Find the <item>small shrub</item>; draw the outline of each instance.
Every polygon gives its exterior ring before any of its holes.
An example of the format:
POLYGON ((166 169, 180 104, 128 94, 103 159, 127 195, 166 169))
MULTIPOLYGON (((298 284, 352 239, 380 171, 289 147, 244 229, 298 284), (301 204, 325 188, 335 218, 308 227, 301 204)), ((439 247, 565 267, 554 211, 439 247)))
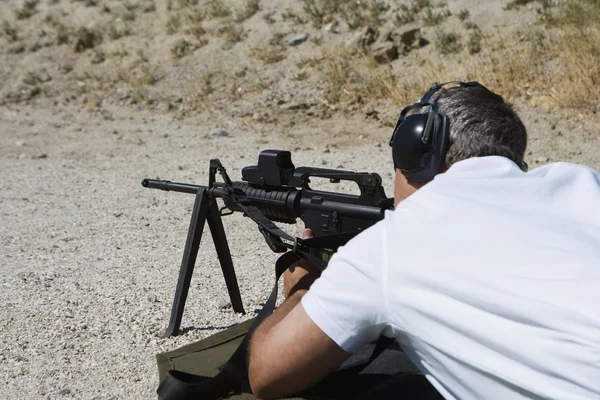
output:
POLYGON ((191 8, 191 7, 184 10, 183 11, 183 19, 185 23, 189 25, 193 25, 201 23, 205 18, 205 13, 201 10, 197 8, 191 8))
POLYGON ((63 44, 68 43, 72 33, 71 29, 64 24, 60 22, 55 23, 56 36, 57 44, 63 44))
POLYGON ((77 39, 75 44, 74 51, 77 52, 81 52, 85 50, 93 48, 97 45, 102 42, 102 35, 99 31, 82 27, 77 31, 76 36, 77 39))
POLYGON ((457 16, 458 17, 460 21, 464 21, 468 19, 470 17, 470 13, 468 9, 461 9, 457 16))
POLYGON ((288 8, 283 12, 281 14, 282 19, 285 21, 289 21, 295 24, 303 24, 307 22, 307 21, 292 10, 288 8))
POLYGON ((171 48, 170 51, 172 57, 177 58, 181 58, 183 57, 190 51, 191 47, 188 42, 184 39, 178 39, 171 48))
POLYGON ((39 74, 36 73, 28 70, 22 80, 25 84, 29 85, 34 86, 40 83, 42 83, 42 79, 39 74))
POLYGON ((381 24, 382 15, 390 8, 384 1, 376 0, 372 0, 369 4, 368 11, 368 20, 371 25, 376 26, 382 25, 381 24))
POLYGON ((110 39, 114 41, 119 39, 125 36, 130 36, 131 32, 130 28, 125 26, 119 27, 114 23, 111 23, 107 25, 107 34, 110 39))
POLYGON ((291 79, 295 81, 303 81, 309 78, 309 74, 307 72, 303 71, 293 76, 291 79))
POLYGON ((230 23, 224 25, 217 30, 217 36, 223 37, 231 44, 243 41, 247 37, 242 27, 238 25, 235 25, 230 23))
POLYGON ((456 53, 460 51, 462 47, 460 35, 452 32, 447 33, 443 31, 439 30, 436 34, 436 47, 441 54, 445 54, 456 53))
POLYGON ((181 24, 181 18, 179 14, 173 14, 168 17, 166 24, 166 30, 169 35, 176 33, 179 29, 181 24))
POLYGON ((600 21, 600 0, 573 0, 567 2, 559 11, 557 16, 555 17, 557 25, 572 25, 581 27, 594 26, 598 26, 598 21, 600 21))
POLYGON ((433 11, 432 7, 428 7, 427 9, 426 7, 425 13, 423 17, 423 22, 425 26, 435 26, 440 24, 449 14, 447 11, 441 11, 437 13, 433 11))
POLYGON ((283 33, 279 32, 274 34, 272 38, 268 41, 271 46, 280 47, 284 47, 285 45, 285 36, 287 36, 283 33))
POLYGON ((228 17, 231 13, 231 9, 221 0, 211 0, 209 4, 210 11, 210 15, 215 18, 228 17))
POLYGON ((200 78, 201 86, 201 92, 206 95, 208 95, 212 94, 215 90, 214 83, 215 83, 216 73, 212 71, 207 71, 201 75, 201 80, 200 78))
POLYGON ((2 26, 2 30, 4 34, 8 39, 9 41, 13 42, 18 40, 18 33, 17 28, 11 25, 8 21, 4 20, 2 26))
POLYGON ((277 63, 281 61, 286 58, 286 54, 284 49, 278 46, 273 46, 273 47, 265 45, 258 45, 250 48, 250 56, 263 62, 267 64, 272 64, 277 63))
POLYGON ((134 21, 136 18, 136 16, 134 12, 126 9, 120 14, 120 18, 124 21, 134 21))
POLYGON ((323 43, 323 37, 321 36, 314 36, 310 39, 311 41, 311 42, 318 46, 321 46, 323 43))
POLYGON ((479 29, 478 25, 470 20, 466 20, 464 23, 464 27, 467 29, 479 29))
POLYGON ((106 56, 103 50, 99 49, 94 49, 93 51, 91 60, 90 60, 92 64, 99 64, 105 61, 106 57, 106 56))
POLYGON ((334 15, 338 14, 341 10, 341 5, 339 0, 301 0, 303 4, 303 10, 307 15, 315 27, 319 28, 331 21, 334 15))
POLYGON ((142 49, 138 49, 136 53, 139 58, 141 62, 145 63, 149 61, 148 57, 146 55, 142 49))
POLYGON ((29 46, 28 50, 31 52, 35 52, 41 49, 42 47, 42 46, 39 42, 35 42, 29 46))
POLYGON ((17 19, 28 19, 38 11, 36 9, 39 2, 39 0, 25 0, 22 7, 16 10, 15 11, 15 15, 17 19))
POLYGON ((399 12, 395 15, 395 19, 396 25, 400 26, 409 23, 416 21, 418 15, 423 9, 432 7, 431 0, 414 0, 407 4, 401 4, 399 12))
POLYGON ((202 26, 201 25, 197 25, 190 28, 186 29, 186 33, 188 33, 192 35, 197 39, 200 40, 200 39, 206 32, 202 26))
POLYGON ((382 24, 382 14, 389 9, 387 2, 380 0, 352 1, 334 0, 302 0, 303 6, 303 11, 315 27, 319 28, 340 16, 345 20, 350 29, 357 29, 367 25, 376 27, 382 24))
POLYGON ((467 43, 467 48, 470 54, 475 54, 480 52, 481 50, 482 35, 479 29, 474 29, 471 33, 469 37, 469 39, 467 43))
POLYGON ((236 22, 242 22, 248 19, 257 13, 260 9, 260 0, 244 0, 244 4, 243 8, 236 13, 236 22))
POLYGON ((123 2, 123 6, 124 6, 126 10, 131 11, 135 11, 133 10, 137 9, 138 5, 137 3, 132 3, 128 1, 124 1, 126 2, 123 2))
POLYGON ((516 9, 520 7, 531 3, 537 0, 512 0, 505 6, 505 10, 511 10, 516 9))
POLYGON ((273 12, 269 12, 264 15, 263 18, 268 24, 274 24, 276 21, 274 17, 275 13, 273 12))

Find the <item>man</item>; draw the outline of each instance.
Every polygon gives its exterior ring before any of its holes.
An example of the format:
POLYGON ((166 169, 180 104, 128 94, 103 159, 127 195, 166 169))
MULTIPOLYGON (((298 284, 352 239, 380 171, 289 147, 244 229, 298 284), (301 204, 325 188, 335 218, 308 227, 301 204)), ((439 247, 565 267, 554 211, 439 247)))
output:
POLYGON ((384 219, 339 249, 320 278, 306 263, 289 268, 285 281, 286 301, 257 329, 250 344, 249 377, 255 395, 274 399, 306 389, 325 377, 360 347, 382 335, 395 338, 413 362, 445 399, 600 399, 600 174, 588 168, 566 163, 548 164, 526 174, 523 159, 526 146, 526 131, 521 121, 501 97, 474 82, 453 87, 436 85, 418 102, 403 111, 391 142, 395 167, 395 211, 387 212, 384 219))

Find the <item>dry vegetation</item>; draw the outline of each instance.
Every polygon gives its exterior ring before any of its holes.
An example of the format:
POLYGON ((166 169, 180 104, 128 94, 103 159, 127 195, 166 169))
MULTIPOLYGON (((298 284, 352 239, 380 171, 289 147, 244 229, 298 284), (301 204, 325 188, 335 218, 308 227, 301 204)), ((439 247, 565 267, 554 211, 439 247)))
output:
POLYGON ((228 1, 170 0, 163 3, 150 0, 108 1, 27 0, 12 3, 2 11, 0 51, 11 59, 3 72, 2 101, 16 102, 48 97, 67 102, 80 98, 88 105, 91 98, 156 106, 167 104, 167 110, 195 108, 208 101, 212 104, 242 100, 249 94, 269 90, 288 82, 314 100, 337 108, 381 101, 394 106, 414 99, 430 82, 459 78, 483 81, 511 99, 519 98, 550 108, 590 107, 590 99, 597 99, 596 86, 600 80, 600 0, 514 0, 505 4, 505 13, 529 12, 529 22, 516 32, 482 30, 467 8, 452 13, 444 2, 425 0, 370 0, 366 1, 306 0, 284 3, 292 6, 274 8, 259 0, 228 1), (32 53, 46 59, 57 53, 60 59, 45 72, 49 80, 32 79, 42 74, 31 61, 18 79, 14 75, 24 64, 21 59, 32 60, 32 53), (310 31, 310 40, 301 46, 310 50, 301 52, 289 44, 290 36, 310 31), (94 23, 79 24, 74 9, 79 7, 94 23), (265 26, 266 34, 249 35, 252 26, 265 26), (223 64, 229 55, 237 61, 225 68, 223 64), (414 38, 405 38, 412 30, 418 30, 414 38))

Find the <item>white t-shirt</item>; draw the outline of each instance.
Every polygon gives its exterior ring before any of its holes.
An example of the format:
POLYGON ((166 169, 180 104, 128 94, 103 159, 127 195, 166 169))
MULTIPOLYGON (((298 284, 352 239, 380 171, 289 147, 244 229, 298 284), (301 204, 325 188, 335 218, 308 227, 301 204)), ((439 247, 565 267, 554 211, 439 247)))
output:
POLYGON ((524 173, 510 160, 500 157, 482 157, 459 162, 386 214, 384 219, 356 237, 334 255, 325 271, 302 300, 303 307, 316 324, 344 350, 352 352, 383 334, 396 339, 413 362, 446 399, 600 399, 600 174, 587 167, 565 163, 555 163, 524 173))

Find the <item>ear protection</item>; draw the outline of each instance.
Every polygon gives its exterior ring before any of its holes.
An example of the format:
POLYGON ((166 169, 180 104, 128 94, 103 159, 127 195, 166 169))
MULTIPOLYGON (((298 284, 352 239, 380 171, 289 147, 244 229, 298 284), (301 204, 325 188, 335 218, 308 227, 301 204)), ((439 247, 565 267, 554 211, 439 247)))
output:
POLYGON ((421 182, 433 179, 435 175, 439 173, 447 151, 449 142, 449 122, 446 116, 438 112, 436 105, 430 102, 431 97, 444 86, 453 83, 458 83, 461 87, 476 86, 483 86, 476 82, 468 82, 452 81, 443 83, 434 83, 421 99, 415 103, 403 109, 398 119, 389 143, 392 148, 394 167, 402 172, 408 181, 421 182), (424 114, 405 115, 412 110, 419 109, 430 106, 429 112, 424 114))

